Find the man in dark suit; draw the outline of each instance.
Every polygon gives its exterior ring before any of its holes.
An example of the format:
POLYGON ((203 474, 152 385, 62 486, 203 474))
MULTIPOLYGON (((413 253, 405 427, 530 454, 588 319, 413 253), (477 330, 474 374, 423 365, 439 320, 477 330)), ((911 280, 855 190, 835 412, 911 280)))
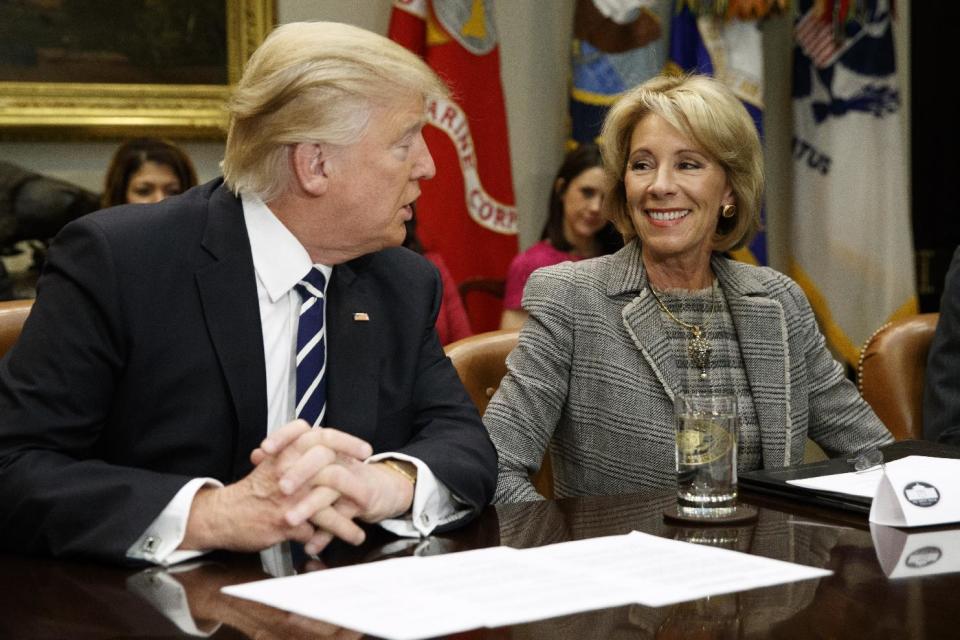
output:
POLYGON ((960 446, 960 246, 955 252, 946 278, 937 327, 929 352, 924 389, 923 422, 924 438, 960 446))
POLYGON ((276 29, 250 60, 229 106, 231 119, 221 179, 155 205, 133 205, 97 212, 66 226, 51 249, 36 303, 18 343, 0 365, 0 548, 11 551, 169 564, 212 549, 254 551, 294 539, 316 554, 335 536, 357 544, 365 535, 354 520, 377 522, 400 535, 423 535, 462 523, 491 500, 496 474, 496 454, 432 327, 441 298, 438 274, 424 259, 399 247, 421 181, 436 171, 422 136, 426 99, 445 94, 444 86, 420 59, 387 39, 354 27, 329 23, 293 23, 276 29), (307 341, 300 342, 310 308, 321 310, 307 341), (306 386, 300 367, 319 357, 306 386))

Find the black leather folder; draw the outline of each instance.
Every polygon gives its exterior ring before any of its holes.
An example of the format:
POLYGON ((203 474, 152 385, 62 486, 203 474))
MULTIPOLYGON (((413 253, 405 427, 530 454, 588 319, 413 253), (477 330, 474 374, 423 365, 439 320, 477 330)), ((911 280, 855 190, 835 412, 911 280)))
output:
MULTIPOLYGON (((789 484, 787 481, 855 471, 853 463, 846 458, 835 458, 827 460, 776 469, 745 472, 739 474, 738 483, 741 490, 811 503, 820 506, 832 507, 865 514, 869 514, 872 498, 827 491, 811 489, 789 484)), ((892 443, 880 448, 885 463, 912 455, 953 458, 960 458, 960 447, 953 446, 918 440, 906 440, 892 443)))

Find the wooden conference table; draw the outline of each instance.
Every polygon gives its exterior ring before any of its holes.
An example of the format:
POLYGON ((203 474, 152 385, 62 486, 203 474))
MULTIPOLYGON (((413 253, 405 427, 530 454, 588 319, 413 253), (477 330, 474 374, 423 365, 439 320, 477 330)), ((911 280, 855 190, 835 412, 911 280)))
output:
MULTIPOLYGON (((759 508, 759 520, 753 525, 724 528, 679 527, 665 524, 660 513, 673 499, 672 491, 628 496, 574 499, 488 508, 477 521, 457 532, 420 541, 402 541, 373 528, 363 547, 334 546, 323 555, 327 566, 339 566, 416 553, 443 553, 501 544, 526 547, 637 530, 675 539, 713 545, 833 570, 828 577, 657 608, 631 605, 498 629, 480 629, 452 636, 458 638, 917 638, 960 637, 960 572, 889 580, 881 567, 865 516, 747 493, 742 500, 759 508)), ((215 554, 195 568, 169 573, 154 569, 136 570, 85 563, 0 555, 0 638, 162 638, 190 636, 184 629, 214 638, 356 638, 358 634, 219 593, 219 587, 264 578, 257 555, 215 554)), ((960 536, 960 530, 942 529, 945 536, 960 536)))

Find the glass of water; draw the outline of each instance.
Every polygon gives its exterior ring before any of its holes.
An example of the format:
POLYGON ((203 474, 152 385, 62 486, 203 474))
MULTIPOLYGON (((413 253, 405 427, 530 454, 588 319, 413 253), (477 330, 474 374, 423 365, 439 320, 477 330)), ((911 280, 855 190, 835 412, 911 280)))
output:
POLYGON ((737 409, 735 395, 677 395, 675 402, 676 450, 676 466, 678 486, 678 513, 682 516, 707 519, 731 516, 736 512, 737 484, 737 409))

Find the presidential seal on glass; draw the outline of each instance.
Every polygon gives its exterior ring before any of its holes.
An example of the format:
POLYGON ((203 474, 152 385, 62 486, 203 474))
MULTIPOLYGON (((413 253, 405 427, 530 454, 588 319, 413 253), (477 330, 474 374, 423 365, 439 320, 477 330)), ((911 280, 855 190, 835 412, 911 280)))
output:
POLYGON ((737 485, 737 417, 736 398, 731 395, 677 395, 675 402, 676 434, 676 465, 678 488, 677 513, 681 516, 706 519, 732 516, 736 511, 737 485))

